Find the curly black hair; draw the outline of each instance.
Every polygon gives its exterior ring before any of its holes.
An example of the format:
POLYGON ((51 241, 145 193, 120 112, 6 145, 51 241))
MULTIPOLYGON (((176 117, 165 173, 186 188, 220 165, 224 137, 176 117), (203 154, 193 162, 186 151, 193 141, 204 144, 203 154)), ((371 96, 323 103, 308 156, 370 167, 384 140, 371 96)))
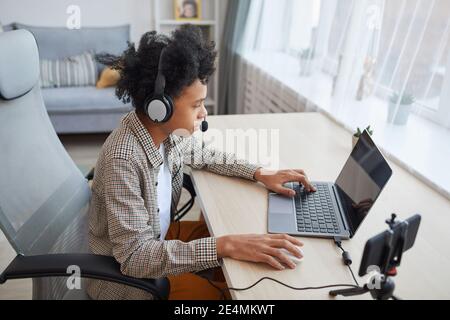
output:
POLYGON ((215 62, 217 54, 215 47, 215 43, 204 39, 201 29, 188 23, 173 31, 170 37, 152 31, 146 33, 142 36, 137 51, 133 43, 128 43, 128 47, 121 56, 106 54, 97 55, 97 61, 119 72, 121 76, 116 88, 116 96, 125 103, 131 102, 135 109, 142 112, 145 100, 153 94, 158 70, 158 63, 162 49, 166 48, 162 62, 162 71, 166 79, 165 93, 176 99, 184 89, 194 83, 198 79, 205 85, 215 70, 215 62))

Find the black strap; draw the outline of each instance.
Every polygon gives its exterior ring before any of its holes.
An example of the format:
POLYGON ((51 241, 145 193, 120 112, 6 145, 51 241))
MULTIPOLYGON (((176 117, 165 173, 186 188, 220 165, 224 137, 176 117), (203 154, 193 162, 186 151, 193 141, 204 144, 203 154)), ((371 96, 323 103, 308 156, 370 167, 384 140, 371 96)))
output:
POLYGON ((165 85, 166 83, 165 77, 162 70, 162 63, 166 47, 164 47, 161 52, 159 59, 158 66, 158 73, 155 82, 154 96, 160 97, 164 96, 165 85))

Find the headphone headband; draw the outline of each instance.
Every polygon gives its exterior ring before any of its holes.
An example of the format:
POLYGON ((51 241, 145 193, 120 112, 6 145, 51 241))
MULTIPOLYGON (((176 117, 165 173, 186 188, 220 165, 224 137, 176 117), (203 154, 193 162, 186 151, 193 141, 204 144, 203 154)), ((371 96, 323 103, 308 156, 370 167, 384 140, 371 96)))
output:
POLYGON ((173 111, 173 102, 170 96, 165 93, 165 89, 166 81, 165 77, 163 73, 163 60, 166 47, 164 47, 161 51, 159 58, 158 67, 158 71, 157 76, 155 81, 155 85, 153 95, 146 100, 144 109, 147 115, 153 122, 157 123, 161 123, 166 122, 171 118, 173 111))
POLYGON ((160 55, 158 65, 158 72, 157 77, 155 81, 155 85, 154 94, 156 96, 162 96, 164 95, 165 83, 166 85, 165 77, 162 70, 162 63, 165 51, 166 51, 166 47, 164 47, 161 52, 160 55))

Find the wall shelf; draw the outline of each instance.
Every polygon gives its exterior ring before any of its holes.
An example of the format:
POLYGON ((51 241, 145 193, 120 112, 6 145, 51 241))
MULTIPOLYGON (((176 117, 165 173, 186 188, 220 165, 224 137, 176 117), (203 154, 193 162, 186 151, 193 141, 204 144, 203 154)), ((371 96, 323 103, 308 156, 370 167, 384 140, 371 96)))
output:
MULTIPOLYGON (((204 35, 208 40, 213 41, 217 44, 220 41, 219 36, 219 0, 202 0, 201 16, 200 20, 175 20, 174 0, 154 0, 154 13, 155 29, 158 33, 162 33, 168 35, 178 27, 184 24, 191 24, 200 27, 204 35)), ((216 71, 210 80, 208 86, 208 97, 205 103, 209 114, 214 115, 218 114, 218 107, 217 102, 219 94, 218 91, 218 78, 219 62, 217 58, 216 65, 216 71)))

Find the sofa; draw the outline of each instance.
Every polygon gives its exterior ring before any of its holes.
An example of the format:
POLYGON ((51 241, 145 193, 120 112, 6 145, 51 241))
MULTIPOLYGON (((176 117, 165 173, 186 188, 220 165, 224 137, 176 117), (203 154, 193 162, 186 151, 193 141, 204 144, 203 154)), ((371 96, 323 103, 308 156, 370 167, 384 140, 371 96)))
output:
MULTIPOLYGON (((47 111, 55 129, 58 134, 101 133, 110 132, 117 127, 122 117, 133 108, 130 104, 123 104, 115 95, 115 88, 98 89, 94 86, 86 86, 82 87, 72 87, 42 88, 42 93, 47 111)), ((96 54, 101 53, 107 53, 119 55, 126 49, 130 34, 130 25, 110 27, 88 27, 73 31, 63 27, 40 27, 27 25, 19 23, 14 23, 9 25, 3 26, 3 30, 25 29, 30 31, 35 37, 39 49, 40 59, 53 60, 62 59, 90 51, 96 54)), ((97 62, 96 66, 99 76, 105 67, 97 62)))

